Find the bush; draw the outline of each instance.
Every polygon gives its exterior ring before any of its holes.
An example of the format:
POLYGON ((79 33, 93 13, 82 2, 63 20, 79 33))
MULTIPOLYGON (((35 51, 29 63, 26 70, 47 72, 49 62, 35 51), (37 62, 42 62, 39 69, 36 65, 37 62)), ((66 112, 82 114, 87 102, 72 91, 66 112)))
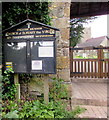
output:
POLYGON ((82 109, 78 107, 74 110, 72 111, 68 111, 64 108, 67 106, 63 105, 63 103, 58 101, 59 102, 56 102, 52 101, 47 104, 46 104, 43 102, 37 101, 39 100, 36 100, 32 101, 16 101, 18 102, 12 101, 8 101, 5 103, 3 103, 2 116, 2 118, 26 118, 24 119, 31 118, 73 118, 79 114, 79 113, 83 112, 84 109, 82 109))
POLYGON ((54 101, 59 100, 63 98, 67 98, 68 96, 67 86, 64 84, 64 80, 62 79, 54 78, 51 80, 53 80, 51 85, 50 88, 49 93, 50 99, 54 100, 56 100, 54 101))

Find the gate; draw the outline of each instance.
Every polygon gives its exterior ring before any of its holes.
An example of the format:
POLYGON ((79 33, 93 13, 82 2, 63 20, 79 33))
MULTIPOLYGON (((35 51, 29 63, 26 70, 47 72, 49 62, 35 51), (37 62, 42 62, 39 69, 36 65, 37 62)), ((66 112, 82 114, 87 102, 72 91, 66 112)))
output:
POLYGON ((76 78, 109 78, 109 47, 101 47, 97 48, 70 48, 70 76, 76 78))

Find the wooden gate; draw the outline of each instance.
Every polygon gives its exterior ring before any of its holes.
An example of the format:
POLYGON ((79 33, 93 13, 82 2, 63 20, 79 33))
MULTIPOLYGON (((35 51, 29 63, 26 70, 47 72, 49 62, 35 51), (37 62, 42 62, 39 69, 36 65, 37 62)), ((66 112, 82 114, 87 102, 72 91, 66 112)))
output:
POLYGON ((70 48, 70 76, 76 78, 109 78, 109 47, 101 47, 99 48, 83 48, 85 49, 81 48, 70 48), (89 53, 86 51, 90 51, 89 53))

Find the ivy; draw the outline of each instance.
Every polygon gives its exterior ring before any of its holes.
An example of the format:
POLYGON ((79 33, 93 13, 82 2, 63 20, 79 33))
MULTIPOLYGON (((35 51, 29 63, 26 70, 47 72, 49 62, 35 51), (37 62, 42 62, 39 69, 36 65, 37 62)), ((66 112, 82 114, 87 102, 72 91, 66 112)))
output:
POLYGON ((2 96, 3 100, 11 99, 11 100, 15 99, 16 88, 14 84, 14 74, 13 76, 14 70, 13 72, 12 68, 9 69, 4 71, 3 78, 2 79, 2 83, 3 89, 2 96))
POLYGON ((50 25, 51 23, 50 24, 51 19, 49 15, 49 11, 48 6, 49 6, 49 2, 3 2, 2 5, 2 9, 3 7, 2 11, 3 27, 3 29, 5 29, 22 21, 29 18, 30 19, 50 25))

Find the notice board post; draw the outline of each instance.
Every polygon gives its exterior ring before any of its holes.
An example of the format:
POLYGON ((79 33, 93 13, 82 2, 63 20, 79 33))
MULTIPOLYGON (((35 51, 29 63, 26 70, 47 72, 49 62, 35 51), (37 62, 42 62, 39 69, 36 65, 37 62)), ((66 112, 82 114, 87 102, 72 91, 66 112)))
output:
POLYGON ((20 94, 20 89, 19 78, 18 74, 14 74, 14 83, 16 87, 16 92, 15 96, 17 100, 19 100, 21 95, 20 94))
POLYGON ((49 85, 48 80, 48 76, 47 74, 44 80, 44 101, 47 105, 49 101, 49 85))

